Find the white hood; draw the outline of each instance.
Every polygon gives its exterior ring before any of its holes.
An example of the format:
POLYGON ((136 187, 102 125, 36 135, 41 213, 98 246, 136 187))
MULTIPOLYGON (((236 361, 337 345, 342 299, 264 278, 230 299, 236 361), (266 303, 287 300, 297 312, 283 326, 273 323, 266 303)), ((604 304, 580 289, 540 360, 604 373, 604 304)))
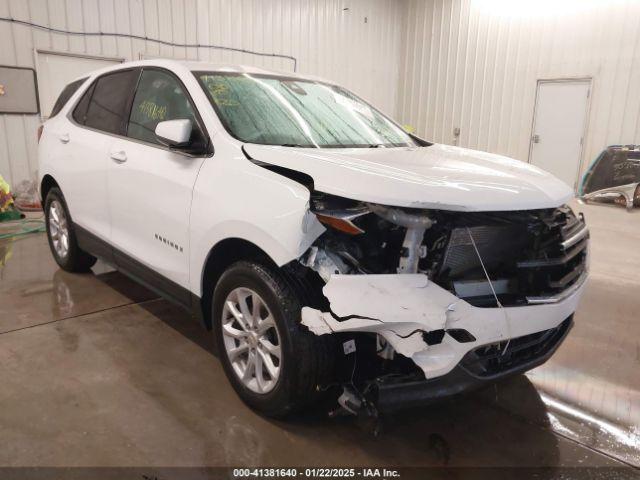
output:
POLYGON ((394 206, 465 211, 498 211, 555 208, 567 202, 573 195, 572 189, 550 174, 531 165, 502 156, 456 147, 435 144, 429 147, 399 148, 312 149, 244 144, 245 151, 255 160, 305 173, 312 177, 317 191, 357 200, 394 206))

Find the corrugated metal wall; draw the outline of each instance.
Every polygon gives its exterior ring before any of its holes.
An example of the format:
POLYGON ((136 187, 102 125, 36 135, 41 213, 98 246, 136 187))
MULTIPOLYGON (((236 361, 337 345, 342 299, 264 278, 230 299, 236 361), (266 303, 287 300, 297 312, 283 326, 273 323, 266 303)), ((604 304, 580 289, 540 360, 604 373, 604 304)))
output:
MULTIPOLYGON (((0 15, 66 30, 116 32, 146 36, 176 43, 214 44, 297 56, 299 72, 313 74, 338 81, 391 114, 395 113, 400 59, 402 6, 399 0, 50 0, 0 0, 0 15)), ((275 59, 217 50, 175 48, 141 40, 109 37, 81 37, 50 33, 24 26, 0 22, 0 65, 34 67, 34 49, 40 49, 134 59, 157 56, 241 63, 291 71, 292 62, 285 59, 275 59)), ((34 177, 37 166, 35 137, 40 117, 31 115, 0 115, 0 173, 13 183, 34 177)))
MULTIPOLYGON (((297 56, 299 71, 335 79, 405 123, 414 126, 420 135, 441 143, 454 144, 453 128, 460 127, 458 144, 527 160, 537 80, 550 78, 593 77, 593 87, 583 163, 584 169, 604 146, 616 143, 640 143, 640 1, 631 0, 206 0, 0 0, 0 15, 59 28, 84 31, 111 31, 142 35, 178 43, 210 43, 297 56)), ((34 48, 133 59, 143 55, 244 63, 290 71, 291 61, 209 49, 174 48, 140 40, 108 37, 78 37, 48 33, 28 27, 0 22, 0 64, 34 67, 34 48)), ((33 176, 37 167, 35 133, 40 118, 27 115, 0 115, 0 172, 14 183, 33 176)))
POLYGON ((415 127, 420 135, 438 142, 454 144, 453 128, 460 127, 459 145, 507 155, 526 161, 528 156, 537 80, 553 78, 593 77, 593 85, 589 121, 583 157, 583 170, 604 147, 610 144, 640 143, 640 2, 636 0, 408 0, 400 86, 401 98, 398 105, 398 119, 415 127))

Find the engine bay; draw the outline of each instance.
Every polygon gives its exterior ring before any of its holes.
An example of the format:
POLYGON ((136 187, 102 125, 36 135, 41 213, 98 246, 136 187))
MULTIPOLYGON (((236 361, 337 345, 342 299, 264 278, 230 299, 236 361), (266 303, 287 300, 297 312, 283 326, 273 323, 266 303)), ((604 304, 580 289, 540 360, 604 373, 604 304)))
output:
POLYGON ((358 274, 422 273, 435 283, 475 306, 486 307, 529 305, 531 301, 560 293, 578 281, 586 270, 588 232, 582 220, 576 216, 568 206, 552 209, 499 212, 459 212, 385 207, 314 192, 311 198, 312 210, 324 224, 330 227, 314 244, 311 252, 303 262, 310 266, 315 261, 309 257, 320 255, 332 265, 333 273, 358 274), (406 240, 412 227, 406 227, 407 220, 422 219, 417 238, 406 240))

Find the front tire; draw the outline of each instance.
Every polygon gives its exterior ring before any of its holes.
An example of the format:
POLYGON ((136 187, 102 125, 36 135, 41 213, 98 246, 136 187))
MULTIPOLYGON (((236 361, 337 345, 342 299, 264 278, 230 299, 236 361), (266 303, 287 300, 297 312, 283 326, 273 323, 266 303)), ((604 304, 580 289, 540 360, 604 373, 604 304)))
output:
POLYGON ((49 190, 45 202, 45 221, 48 240, 51 251, 56 262, 62 269, 71 272, 86 272, 96 263, 97 259, 81 249, 78 245, 76 236, 66 202, 59 188, 55 187, 49 190))
POLYGON ((312 334, 308 329, 300 324, 301 296, 294 287, 280 271, 254 262, 240 261, 230 266, 220 279, 214 291, 212 316, 213 322, 213 331, 223 367, 230 382, 237 393, 249 406, 268 416, 281 417, 315 403, 320 397, 320 386, 324 385, 331 376, 334 356, 329 338, 312 334))

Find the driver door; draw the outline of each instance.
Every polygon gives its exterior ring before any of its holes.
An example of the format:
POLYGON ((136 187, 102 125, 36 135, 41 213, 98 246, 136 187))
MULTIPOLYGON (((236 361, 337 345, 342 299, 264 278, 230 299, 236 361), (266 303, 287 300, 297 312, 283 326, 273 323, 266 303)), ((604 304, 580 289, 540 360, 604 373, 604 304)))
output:
POLYGON ((191 135, 203 135, 204 131, 193 104, 182 82, 173 74, 166 70, 157 68, 144 68, 132 104, 126 137, 115 140, 110 149, 108 175, 109 207, 112 223, 112 240, 116 265, 182 304, 189 305, 189 225, 192 190, 204 157, 191 155, 171 149, 160 144, 155 135, 155 127, 161 121, 177 119, 190 119, 194 129, 191 135))

